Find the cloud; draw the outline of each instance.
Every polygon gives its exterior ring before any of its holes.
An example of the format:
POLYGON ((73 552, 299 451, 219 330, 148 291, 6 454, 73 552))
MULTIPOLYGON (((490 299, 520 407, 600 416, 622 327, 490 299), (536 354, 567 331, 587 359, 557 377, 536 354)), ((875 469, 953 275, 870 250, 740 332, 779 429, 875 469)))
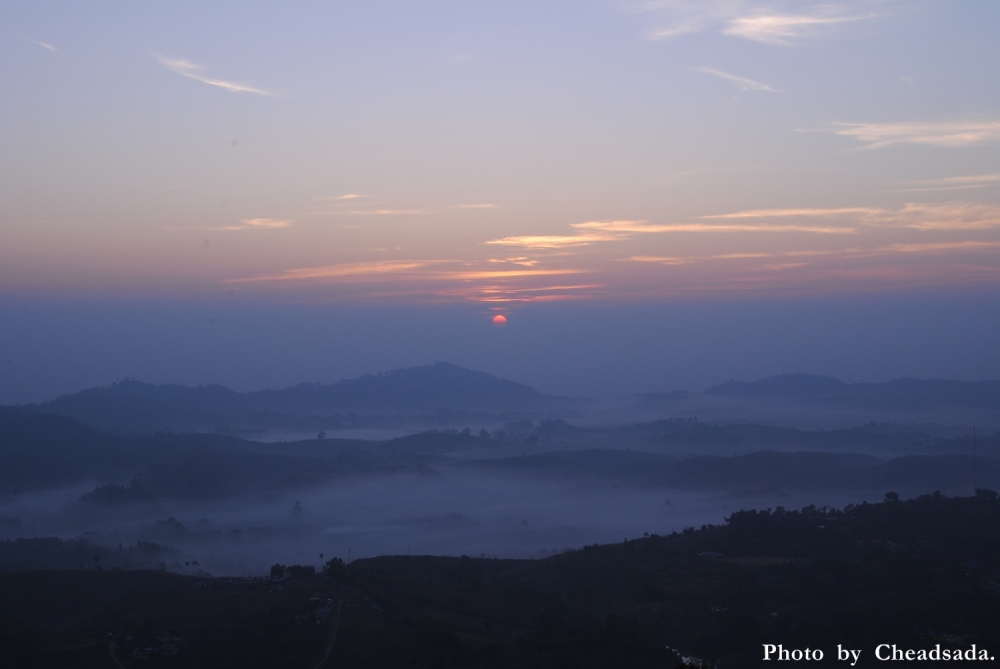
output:
POLYGON ((401 215, 425 215, 431 212, 426 209, 378 209, 376 210, 354 210, 346 213, 357 215, 395 216, 401 215))
POLYGON ((215 230, 233 231, 259 229, 273 229, 290 227, 293 223, 293 220, 283 219, 261 218, 254 218, 250 219, 241 219, 240 225, 235 225, 213 228, 215 230))
POLYGON ((730 82, 738 86, 745 91, 756 91, 779 92, 775 89, 765 84, 709 67, 698 67, 696 71, 712 75, 730 82))
POLYGON ((573 224, 573 227, 590 230, 602 230, 619 233, 656 233, 679 232, 702 233, 737 232, 804 232, 816 234, 852 234, 857 231, 853 228, 837 226, 821 226, 793 224, 749 223, 723 224, 689 223, 663 224, 646 224, 642 222, 626 221, 616 221, 612 222, 592 222, 573 224))
MULTIPOLYGON (((857 224, 872 227, 890 227, 923 230, 976 230, 1000 228, 1000 205, 963 202, 947 202, 943 203, 909 203, 897 210, 864 207, 779 209, 751 210, 716 215, 702 216, 703 219, 761 219, 791 217, 824 217, 828 218, 848 216, 854 218, 857 224)), ((1000 175, 983 175, 979 177, 959 177, 955 179, 981 180, 985 182, 992 182, 994 176, 1000 181, 1000 175)), ((825 230, 820 227, 801 226, 817 231, 825 230)), ((852 228, 838 228, 842 230, 855 230, 852 228)))
MULTIPOLYGON (((620 241, 638 234, 673 233, 719 233, 742 232, 781 233, 803 233, 827 235, 844 235, 857 233, 854 227, 819 225, 763 223, 686 223, 652 224, 642 221, 619 220, 615 221, 592 221, 570 225, 581 232, 574 235, 540 235, 514 236, 490 240, 486 244, 518 247, 540 250, 585 246, 600 242, 620 241)), ((718 218, 735 217, 739 215, 725 215, 718 218)))
POLYGON ((651 263, 667 265, 678 265, 689 264, 694 261, 694 259, 669 256, 633 256, 626 259, 626 260, 634 262, 651 263))
POLYGON ((1000 121, 955 121, 953 122, 908 122, 886 123, 837 123, 831 132, 838 135, 852 138, 862 143, 869 149, 880 148, 897 144, 914 144, 949 148, 965 146, 1000 140, 1000 121))
POLYGON ((497 208, 497 205, 489 203, 482 203, 480 204, 464 204, 456 205, 451 208, 455 209, 493 209, 497 208))
POLYGON ((371 196, 365 194, 349 193, 344 195, 319 197, 313 198, 312 201, 343 201, 367 198, 371 196))
POLYGON ((643 11, 655 15, 660 23, 659 27, 647 33, 646 38, 653 40, 669 39, 681 35, 701 32, 711 29, 719 29, 735 16, 738 16, 742 8, 741 3, 729 0, 653 0, 644 3, 641 7, 643 11))
POLYGON ((841 24, 866 20, 876 18, 877 14, 847 16, 834 13, 828 8, 824 8, 813 14, 796 14, 762 13, 751 16, 742 16, 734 19, 722 30, 723 34, 740 37, 750 40, 780 46, 792 45, 805 38, 822 36, 826 32, 841 24))
POLYGON ((592 296, 588 294, 581 294, 582 291, 591 291, 602 288, 605 284, 573 284, 569 285, 549 285, 525 287, 497 286, 492 286, 477 288, 471 291, 463 291, 465 296, 489 303, 510 303, 545 302, 586 299, 592 296))
POLYGON ((983 230, 1000 228, 1000 205, 959 202, 928 204, 920 203, 909 203, 886 220, 885 225, 921 230, 983 230))
POLYGON ((816 39, 831 35, 844 25, 876 18, 879 14, 858 10, 859 6, 876 4, 872 2, 850 3, 785 2, 789 11, 783 11, 773 3, 745 2, 738 0, 655 0, 642 5, 642 10, 653 15, 661 22, 659 27, 647 33, 647 38, 655 40, 668 39, 681 35, 709 31, 771 45, 788 46, 799 44, 808 39, 816 39))
POLYGON ((756 218, 805 217, 825 217, 856 214, 875 215, 882 213, 882 209, 859 207, 852 207, 848 208, 797 208, 749 210, 726 214, 700 216, 704 219, 733 219, 756 218))
MULTIPOLYGON (((905 242, 868 246, 854 246, 837 249, 817 250, 797 250, 774 252, 742 252, 708 255, 676 256, 659 256, 641 255, 618 259, 629 262, 674 266, 691 265, 714 261, 749 261, 744 266, 758 269, 781 270, 805 267, 814 263, 792 260, 799 258, 828 259, 835 263, 850 259, 875 258, 899 255, 937 255, 967 252, 973 253, 1000 248, 1000 241, 972 240, 957 241, 925 242, 905 242), (762 263, 753 261, 769 261, 762 263)), ((828 261, 825 265, 829 271, 831 267, 828 261)))
POLYGON ((157 61, 167 69, 181 75, 209 85, 222 88, 231 92, 242 93, 250 93, 265 96, 274 96, 271 92, 244 84, 209 77, 202 74, 203 66, 184 59, 176 59, 156 54, 153 54, 157 61))
POLYGON ((1000 173, 993 174, 948 177, 939 179, 926 180, 915 182, 926 185, 905 189, 897 189, 897 192, 922 192, 975 189, 986 187, 1000 182, 1000 173))
POLYGON ((460 281, 490 279, 520 278, 525 277, 556 276, 577 274, 584 273, 581 269, 520 269, 518 270, 466 270, 434 273, 430 278, 456 280, 460 281))
POLYGON ((807 266, 807 263, 776 263, 772 264, 767 264, 760 266, 766 269, 777 271, 781 271, 787 269, 795 269, 807 266))
POLYGON ((748 259, 767 258, 774 257, 774 254, 766 253, 751 253, 745 252, 743 253, 739 253, 721 254, 710 256, 711 259, 748 259))
MULTIPOLYGON (((959 202, 942 203, 910 203, 897 210, 865 207, 763 209, 702 216, 703 221, 659 224, 633 220, 593 221, 571 224, 577 233, 568 235, 531 235, 507 237, 485 241, 489 245, 509 246, 535 250, 550 250, 586 246, 602 242, 617 242, 642 234, 691 233, 696 234, 749 233, 832 235, 857 235, 860 227, 875 228, 903 228, 915 230, 986 230, 1000 228, 1000 205, 959 202), (790 218, 822 218, 829 219, 847 217, 851 221, 837 224, 829 222, 815 223, 804 221, 775 222, 790 218)), ((676 257, 634 256, 631 260, 664 263, 678 261, 676 257)))
POLYGON ((580 285, 537 285, 536 280, 544 281, 552 277, 582 274, 582 269, 539 269, 520 267, 516 269, 477 269, 455 260, 396 260, 350 263, 292 269, 277 273, 232 279, 225 282, 231 284, 269 284, 299 286, 379 286, 362 290, 370 298, 442 299, 461 299, 482 302, 524 302, 581 299, 585 296, 580 291, 600 286, 594 284, 580 285))
POLYGON ((371 261, 365 262, 340 264, 315 267, 301 268, 286 270, 280 273, 233 279, 229 279, 226 283, 296 282, 329 280, 334 279, 346 279, 358 277, 376 277, 381 275, 396 274, 425 267, 436 261, 371 261))
POLYGON ((530 267, 537 265, 538 261, 537 259, 532 259, 525 256, 518 257, 493 259, 492 258, 487 261, 490 263, 507 263, 530 267))
POLYGON ((43 48, 51 52, 55 53, 59 51, 56 47, 50 44, 40 41, 25 37, 21 37, 26 41, 42 47, 43 48))
POLYGON ((1000 242, 980 241, 961 241, 956 242, 914 243, 900 243, 879 247, 875 250, 902 253, 930 253, 960 250, 976 250, 994 248, 1000 247, 1000 242))
POLYGON ((261 218, 253 218, 251 219, 242 219, 241 222, 245 225, 254 228, 280 228, 292 226, 293 221, 281 219, 261 218))
POLYGON ((493 245, 521 247, 531 249, 555 249, 569 247, 584 246, 603 241, 611 241, 621 239, 621 235, 609 234, 579 234, 575 235, 555 235, 513 236, 486 241, 485 244, 493 245))

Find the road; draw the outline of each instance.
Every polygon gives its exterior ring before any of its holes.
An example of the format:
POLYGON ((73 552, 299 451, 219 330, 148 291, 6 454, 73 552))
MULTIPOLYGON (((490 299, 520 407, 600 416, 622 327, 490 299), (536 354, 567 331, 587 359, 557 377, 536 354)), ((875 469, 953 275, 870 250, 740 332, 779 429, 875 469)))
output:
POLYGON ((339 600, 336 612, 333 621, 332 621, 328 639, 328 643, 324 654, 314 667, 313 669, 321 669, 328 659, 331 654, 334 647, 341 617, 341 611, 344 600, 339 600))
POLYGON ((116 652, 116 642, 117 640, 113 638, 110 642, 109 651, 110 649, 110 654, 117 667, 120 669, 126 669, 119 659, 116 652))
MULTIPOLYGON (((331 654, 335 644, 340 622, 343 600, 339 600, 337 609, 330 628, 327 645, 323 656, 316 664, 313 669, 322 669, 331 654)), ((118 657, 116 651, 116 639, 112 639, 109 645, 109 649, 111 657, 118 669, 126 669, 118 657)))

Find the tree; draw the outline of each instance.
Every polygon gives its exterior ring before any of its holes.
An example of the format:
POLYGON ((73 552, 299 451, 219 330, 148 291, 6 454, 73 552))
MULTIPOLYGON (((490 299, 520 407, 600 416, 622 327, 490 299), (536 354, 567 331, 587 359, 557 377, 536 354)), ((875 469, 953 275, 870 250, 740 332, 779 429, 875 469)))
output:
POLYGON ((316 572, 315 567, 311 565, 289 565, 286 569, 286 575, 290 578, 301 578, 314 576, 316 572))
POLYGON ((339 558, 332 558, 323 565, 323 573, 327 578, 334 579, 338 578, 343 575, 344 565, 344 561, 339 558))

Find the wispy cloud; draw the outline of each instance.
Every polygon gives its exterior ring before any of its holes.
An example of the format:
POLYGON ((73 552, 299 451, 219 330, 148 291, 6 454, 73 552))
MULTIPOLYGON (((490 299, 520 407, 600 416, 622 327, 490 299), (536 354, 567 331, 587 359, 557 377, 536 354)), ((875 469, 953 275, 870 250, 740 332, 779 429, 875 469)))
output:
POLYGON ((1000 205, 960 202, 926 204, 922 203, 910 203, 886 219, 885 224, 895 227, 901 227, 920 230, 983 230, 1000 228, 1000 205))
POLYGON ((603 230, 608 232, 629 234, 644 233, 664 233, 679 232, 702 233, 737 232, 804 232, 816 234, 852 234, 857 231, 852 228, 839 226, 820 226, 796 224, 747 223, 725 224, 688 223, 658 224, 647 224, 643 222, 625 221, 615 221, 611 222, 592 222, 573 224, 577 229, 594 230, 603 230))
POLYGON ((242 219, 239 225, 235 225, 218 227, 212 229, 228 231, 271 229, 286 228, 293 225, 293 221, 288 219, 256 218, 250 219, 242 219))
POLYGON ((441 300, 467 300, 489 303, 554 301, 584 298, 601 284, 548 284, 551 278, 583 274, 582 270, 570 268, 544 269, 521 267, 514 269, 482 269, 454 260, 393 260, 350 263, 292 269, 277 273, 230 279, 227 284, 267 284, 291 286, 352 286, 370 298, 441 300))
POLYGON ((292 220, 283 219, 261 218, 253 218, 251 219, 242 219, 241 222, 245 225, 254 228, 282 228, 291 226, 293 222, 292 220))
POLYGON ((774 233, 804 233, 824 235, 847 235, 857 233, 856 228, 843 226, 772 223, 704 223, 696 222, 686 223, 652 224, 642 221, 592 221, 570 225, 580 231, 573 235, 539 235, 513 236, 490 240, 485 244, 517 247, 540 250, 585 246, 601 242, 611 242, 627 239, 637 234, 676 233, 722 233, 745 232, 774 233))
POLYGON ((710 31, 771 45, 788 46, 800 44, 808 40, 831 36, 845 25, 877 18, 877 13, 859 9, 874 2, 785 2, 786 10, 781 9, 776 3, 748 2, 737 0, 653 0, 642 5, 642 9, 655 17, 658 26, 647 33, 647 38, 655 40, 669 39, 680 35, 710 31))
POLYGON ((274 96, 271 92, 255 87, 246 84, 210 77, 203 73, 203 66, 184 59, 171 58, 153 53, 154 56, 161 65, 170 71, 212 86, 219 87, 231 92, 242 93, 250 93, 265 96, 274 96))
POLYGON ((908 254, 919 253, 932 253, 962 250, 979 250, 996 248, 1000 247, 1000 242, 986 241, 961 241, 955 242, 913 243, 900 243, 877 247, 877 250, 908 254))
POLYGON ((746 261, 739 264, 774 270, 805 267, 811 264, 811 259, 837 262, 843 259, 872 258, 902 254, 913 255, 937 255, 953 253, 972 253, 1000 248, 1000 241, 978 240, 927 242, 905 242, 867 246, 855 246, 823 250, 798 250, 775 252, 743 252, 707 255, 675 256, 662 256, 640 255, 618 259, 629 262, 674 266, 698 264, 715 261, 735 262, 746 261), (785 258, 788 262, 774 262, 785 258), (810 259, 808 262, 794 259, 810 259), (769 261, 761 263, 755 261, 769 261))
POLYGON ((313 267, 290 269, 279 273, 232 279, 226 283, 264 283, 287 282, 303 282, 353 278, 360 277, 374 277, 382 275, 397 274, 425 267, 441 261, 372 261, 366 262, 350 263, 313 267))
MULTIPOLYGON (((725 214, 702 216, 703 219, 767 219, 791 217, 852 218, 854 224, 872 227, 891 227, 924 230, 976 230, 1000 228, 1000 205, 963 202, 946 202, 942 203, 909 203, 897 210, 865 207, 825 208, 803 208, 748 210, 725 214)), ((997 175, 988 175, 981 177, 957 177, 957 179, 981 179, 986 181, 997 175)))
POLYGON ((864 148, 873 149, 899 144, 912 144, 941 147, 959 147, 1000 140, 1000 121, 950 121, 946 122, 853 123, 837 123, 831 131, 835 134, 851 138, 864 144, 864 148))
POLYGON ((465 204, 455 205, 451 208, 456 209, 493 209, 497 208, 497 204, 487 203, 482 203, 480 204, 465 204))
POLYGON ((313 198, 313 201, 344 201, 367 198, 371 196, 365 194, 350 193, 337 196, 326 196, 313 198))
POLYGON ((800 217, 826 217, 861 214, 866 215, 879 215, 883 210, 877 208, 855 207, 849 208, 796 208, 774 209, 748 210, 725 214, 709 215, 701 216, 702 219, 731 219, 764 218, 800 217))
POLYGON ((757 13, 756 15, 736 17, 721 31, 725 34, 740 37, 750 40, 775 45, 785 46, 795 44, 806 38, 814 38, 823 36, 842 24, 856 22, 874 18, 878 15, 873 13, 861 15, 844 15, 837 12, 836 8, 827 6, 819 8, 814 14, 757 13))
POLYGON ((959 190, 977 189, 1000 183, 1000 172, 995 174, 958 176, 918 181, 916 184, 922 184, 911 188, 895 189, 899 192, 925 192, 959 190))
POLYGON ((524 256, 519 257, 506 258, 494 259, 489 259, 488 263, 509 263, 528 267, 532 267, 538 264, 538 260, 524 256))
POLYGON ((680 265, 689 264, 695 260, 692 258, 687 258, 671 256, 641 256, 632 256, 626 259, 633 262, 650 263, 666 265, 680 265))
POLYGON ((396 216, 419 215, 425 215, 432 212, 427 209, 378 209, 374 210, 353 210, 346 213, 365 216, 371 215, 374 216, 396 216))
POLYGON ((698 67, 696 71, 711 75, 720 78, 736 85, 745 91, 757 91, 780 92, 770 86, 753 80, 748 78, 738 76, 710 67, 698 67))
POLYGON ((23 40, 41 47, 51 52, 55 53, 59 51, 56 47, 48 43, 40 41, 25 37, 22 37, 23 40))
POLYGON ((513 236, 490 240, 484 244, 504 246, 510 246, 540 250, 584 246, 603 241, 611 241, 621 239, 621 235, 611 234, 579 234, 575 235, 539 235, 513 236))
POLYGON ((560 276, 585 273, 581 270, 569 268, 561 269, 532 269, 504 270, 463 270, 437 273, 428 278, 457 280, 461 281, 491 279, 489 280, 514 278, 560 276))

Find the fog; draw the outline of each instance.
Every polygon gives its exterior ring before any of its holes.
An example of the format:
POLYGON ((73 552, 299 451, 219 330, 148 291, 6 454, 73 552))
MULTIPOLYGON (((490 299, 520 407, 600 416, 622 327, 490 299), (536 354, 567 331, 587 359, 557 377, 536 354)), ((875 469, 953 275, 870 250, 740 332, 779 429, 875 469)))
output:
MULTIPOLYGON (((754 422, 700 421, 693 417, 637 423, 635 413, 669 414, 670 404, 598 404, 593 417, 601 425, 575 426, 564 421, 519 422, 466 433, 456 429, 416 433, 403 429, 358 429, 333 432, 328 439, 247 441, 209 434, 114 437, 138 454, 131 471, 109 465, 105 473, 54 489, 43 475, 35 490, 25 489, 29 477, 0 497, 0 538, 57 537, 109 548, 152 542, 170 548, 155 563, 175 572, 254 576, 264 574, 273 563, 319 565, 334 556, 347 560, 390 554, 540 558, 571 549, 723 522, 734 511, 753 508, 835 507, 880 501, 889 489, 908 497, 939 491, 948 495, 969 495, 974 485, 1000 487, 1000 434, 979 437, 975 463, 969 432, 946 421, 955 411, 921 412, 925 424, 860 423, 873 409, 854 413, 841 405, 837 418, 858 427, 820 430, 830 421, 815 404, 785 403, 781 418, 800 427, 775 426, 774 401, 731 400, 705 395, 692 398, 678 411, 720 416, 726 410, 758 419, 754 422)), ((98 462, 101 447, 59 436, 56 449, 90 448, 98 462)), ((52 417, 19 412, 44 427, 52 417)))
POLYGON ((82 538, 101 546, 129 545, 139 541, 154 541, 179 550, 167 567, 184 573, 183 562, 198 561, 201 569, 215 575, 261 575, 274 562, 321 565, 320 555, 352 559, 388 554, 465 555, 495 557, 539 558, 592 543, 610 543, 651 533, 664 534, 707 523, 718 523, 739 508, 799 507, 811 504, 840 507, 860 500, 856 494, 764 494, 748 498, 722 493, 693 493, 677 489, 628 487, 598 482, 552 482, 521 476, 487 475, 451 470, 418 475, 405 475, 343 483, 310 490, 287 491, 271 498, 198 504, 160 500, 153 508, 87 509, 78 501, 86 486, 23 497, 0 506, 0 516, 18 519, 20 526, 4 528, 7 536, 57 536, 68 539, 82 538))

